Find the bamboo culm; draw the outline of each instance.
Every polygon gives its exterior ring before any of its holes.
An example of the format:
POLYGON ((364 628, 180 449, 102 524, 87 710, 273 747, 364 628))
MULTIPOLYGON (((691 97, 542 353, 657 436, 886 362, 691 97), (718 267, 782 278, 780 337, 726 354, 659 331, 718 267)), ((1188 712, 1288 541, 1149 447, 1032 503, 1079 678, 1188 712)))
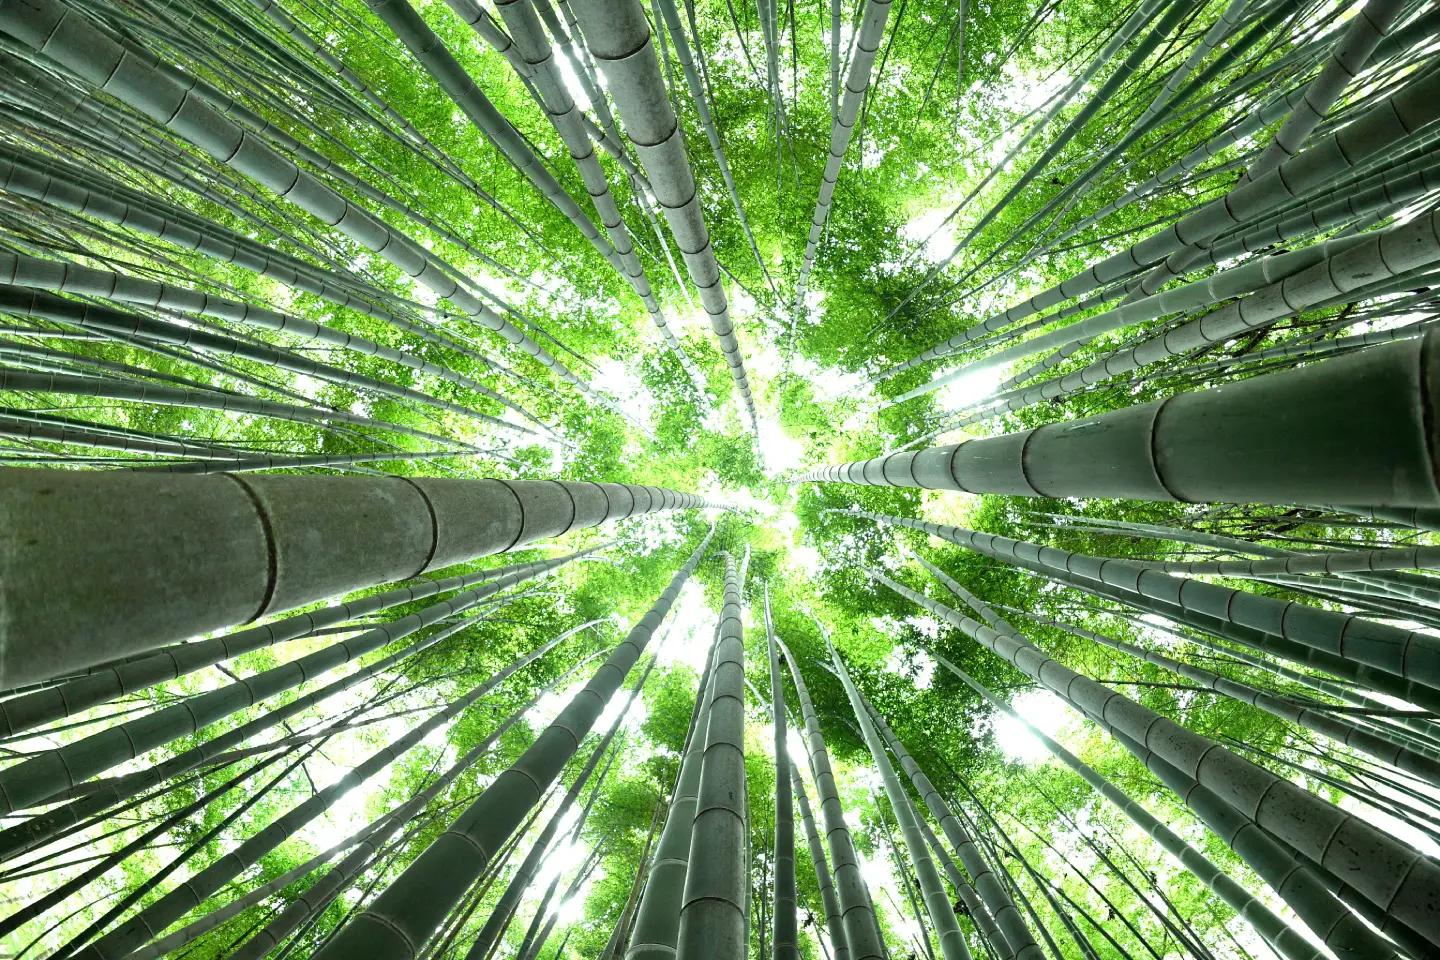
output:
POLYGON ((562 770, 647 645, 711 540, 708 533, 656 602, 591 679, 512 766, 500 774, 473 804, 427 847, 383 893, 316 954, 324 960, 347 958, 413 958, 562 770))
POLYGON ((275 476, 152 476, 0 468, 0 521, 12 534, 0 559, 0 632, 7 638, 0 655, 0 688, 76 673, 88 666, 370 586, 398 580, 620 518, 662 510, 701 506, 700 498, 663 489, 625 485, 527 481, 275 476))

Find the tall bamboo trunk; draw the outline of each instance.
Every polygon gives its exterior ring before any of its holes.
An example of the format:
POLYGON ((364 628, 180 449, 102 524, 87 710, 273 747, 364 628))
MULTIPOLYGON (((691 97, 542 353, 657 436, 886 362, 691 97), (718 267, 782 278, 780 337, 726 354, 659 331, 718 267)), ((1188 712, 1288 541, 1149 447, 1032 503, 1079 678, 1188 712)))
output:
MULTIPOLYGON (((1295 933, 1288 925, 1129 797, 1028 722, 967 673, 942 657, 941 664, 973 688, 995 707, 1017 719, 1036 735, 1051 753, 1077 773, 1175 857, 1220 898, 1252 923, 1258 932, 1288 958, 1319 957, 1314 946, 1295 933)), ((1302 920, 1338 955, 1350 958, 1395 956, 1394 946, 1371 933, 1349 910, 1328 895, 1310 872, 1302 870, 1292 857, 1275 860, 1273 849, 1248 836, 1236 845, 1237 851, 1295 910, 1302 920)), ((1192 780, 1179 796, 1228 842, 1235 842, 1237 832, 1235 812, 1216 815, 1217 796, 1192 780)), ((1014 629, 978 598, 967 592, 964 598, 995 630, 1018 636, 1014 629)), ((1104 724, 1116 736, 1124 735, 1104 724)))
POLYGON ((729 305, 699 202, 697 186, 685 152, 684 138, 666 92, 646 14, 638 0, 612 0, 603 4, 593 0, 576 1, 574 8, 590 52, 605 75, 627 132, 644 166, 703 305, 739 395, 742 412, 752 431, 759 431, 751 386, 735 333, 729 305))
POLYGON ((777 646, 773 625, 767 584, 765 588, 765 623, 771 687, 771 700, 775 765, 774 880, 773 889, 774 915, 773 960, 799 960, 794 837, 794 820, 785 700, 777 646))
POLYGON ((716 652, 704 746, 701 756, 696 808, 687 862, 704 865, 704 869, 687 870, 677 935, 676 960, 743 960, 748 950, 746 911, 748 818, 744 755, 745 699, 743 611, 739 580, 732 557, 727 552, 719 643, 716 652))
POLYGON ((665 807, 664 802, 657 802, 647 834, 638 859, 635 875, 631 888, 611 936, 599 955, 598 960, 617 960, 626 954, 631 926, 648 871, 652 846, 664 821, 662 817, 665 807))
MULTIPOLYGON (((871 83, 871 76, 892 4, 889 0, 865 0, 858 29, 853 38, 852 54, 843 89, 834 109, 828 150, 797 281, 792 311, 792 329, 804 307, 808 279, 816 258, 819 242, 823 234, 854 128, 871 83)), ((838 33, 832 19, 832 42, 837 44, 833 54, 838 55, 838 33)), ((832 63, 832 71, 838 71, 838 60, 832 63)))
POLYGON ((844 943, 852 960, 883 960, 887 955, 869 893, 859 867, 859 862, 840 799, 830 760, 813 703, 796 660, 782 640, 779 645, 789 666, 792 679, 795 684, 805 728, 812 777, 815 783, 830 852, 836 891, 844 924, 844 943))
POLYGON ((1317 503, 1360 498, 1379 506, 1432 507, 1440 502, 1440 491, 1429 457, 1424 426, 1433 416, 1435 354, 1440 338, 1431 333, 1420 339, 1384 345, 1291 371, 1276 373, 1098 415, 1007 435, 821 468, 798 479, 1028 496, 1102 497, 1189 502, 1317 503))
POLYGON ((1017 634, 987 627, 904 586, 877 572, 874 579, 954 624, 986 648, 1084 710, 1113 722, 1115 727, 1213 790, 1236 810, 1276 833, 1279 838, 1344 872, 1353 886, 1383 910, 1387 910, 1440 944, 1440 927, 1426 906, 1440 887, 1440 871, 1424 856, 1357 817, 1258 766, 1099 683, 1083 677, 1038 650, 1017 634))
POLYGON ((711 534, 707 534, 652 607, 613 652, 588 683, 511 767, 504 771, 365 911, 356 917, 316 955, 324 960, 347 958, 413 958, 560 773, 650 641, 709 544, 711 534))
POLYGON ((0 523, 9 533, 0 562, 0 689, 72 674, 92 665, 369 586, 394 581, 624 517, 703 504, 701 498, 653 487, 565 482, 342 477, 137 476, 106 472, 75 472, 0 468, 0 523))
POLYGON ((857 719, 862 736, 880 773, 883 787, 900 828, 905 846, 918 880, 922 896, 945 960, 970 960, 971 955, 946 894, 938 871, 920 830, 914 810, 896 774, 861 696, 837 650, 832 645, 828 651, 857 719))
POLYGON ((368 864, 385 843, 410 823, 447 787, 491 750, 501 737, 524 718, 541 698, 559 688, 590 659, 586 658, 552 682, 537 690, 531 698, 487 735, 485 739, 452 764, 436 781, 405 803, 373 821, 364 828, 366 832, 356 849, 322 879, 282 910, 233 954, 234 960, 259 960, 308 919, 319 914, 368 864))
POLYGON ((713 674, 721 635, 718 620, 707 663, 699 684, 681 764, 670 805, 636 914, 631 942, 624 955, 627 960, 669 960, 675 952, 697 802, 702 753, 707 740, 710 706, 713 695, 713 674))
MULTIPOLYGON (((570 811, 578 802, 581 793, 604 757, 655 665, 653 658, 603 737, 591 752, 590 756, 511 879, 467 954, 467 960, 482 960, 498 946, 504 923, 517 909, 545 859, 558 849, 555 843, 570 811)), ((571 841, 577 840, 615 758, 613 752, 601 772, 591 793, 570 833, 571 841)), ((533 935, 541 917, 539 913, 528 934, 533 935)))
MULTIPOLYGON (((790 777, 794 794, 805 832, 820 895, 825 928, 829 936, 834 960, 849 960, 850 954, 844 927, 844 921, 824 845, 817 828, 799 768, 792 759, 790 766, 790 777)), ((823 944, 819 930, 815 936, 823 944)))

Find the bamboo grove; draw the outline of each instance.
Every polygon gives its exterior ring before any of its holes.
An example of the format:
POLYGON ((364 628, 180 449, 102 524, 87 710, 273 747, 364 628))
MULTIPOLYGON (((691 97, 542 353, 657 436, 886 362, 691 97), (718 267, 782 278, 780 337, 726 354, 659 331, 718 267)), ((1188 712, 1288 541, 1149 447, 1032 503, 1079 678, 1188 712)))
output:
POLYGON ((1414 0, 0 0, 0 949, 5 957, 473 960, 1428 960, 1440 952, 1440 449, 1440 6, 1414 0))

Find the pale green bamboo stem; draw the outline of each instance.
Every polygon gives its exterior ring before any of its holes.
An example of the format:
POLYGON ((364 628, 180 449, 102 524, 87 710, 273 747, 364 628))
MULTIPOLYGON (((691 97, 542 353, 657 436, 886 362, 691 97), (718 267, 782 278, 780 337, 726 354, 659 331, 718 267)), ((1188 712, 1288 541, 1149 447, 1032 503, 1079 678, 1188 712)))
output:
POLYGON ((744 960, 748 950, 746 907, 748 867, 747 849, 748 825, 744 755, 745 702, 744 640, 740 583, 732 557, 726 552, 724 592, 705 739, 701 756, 696 807, 687 862, 704 865, 704 869, 687 870, 679 917, 675 960, 744 960))
POLYGON ((964 630, 981 645, 1084 710, 1101 716, 1223 797, 1234 808, 1325 865, 1344 872, 1356 889, 1380 907, 1433 939, 1440 938, 1440 930, 1425 905, 1440 886, 1440 870, 1418 852, 1349 813, 1116 692, 1061 665, 1015 634, 984 626, 876 572, 874 578, 964 630))
POLYGON ((862 699, 837 651, 831 646, 829 650, 831 659, 858 722, 861 734, 880 773, 885 792, 900 828, 907 851, 919 882, 921 893, 945 960, 970 960, 971 954, 960 930, 933 859, 921 833, 916 818, 862 699))
POLYGON ((775 787, 773 912, 773 960, 799 960, 794 837, 794 820, 786 714, 782 676, 770 607, 768 582, 765 586, 764 613, 771 686, 771 705, 776 774, 775 787))
POLYGON ((812 700, 796 659, 781 640, 780 644, 795 684, 805 728, 812 777, 815 783, 833 866, 833 872, 850 960, 883 960, 887 956, 869 893, 859 867, 859 862, 845 817, 829 756, 812 700))
POLYGON ((569 482, 281 476, 148 476, 13 469, 0 470, 0 526, 11 533, 0 556, 0 688, 73 674, 88 666, 372 585, 394 581, 622 517, 703 504, 699 498, 657 488, 569 482))
POLYGON ((413 958, 562 770, 647 645, 710 542, 708 533, 656 602, 585 686, 514 764, 502 773, 452 825, 425 849, 382 894, 315 955, 323 960, 398 958, 413 958))

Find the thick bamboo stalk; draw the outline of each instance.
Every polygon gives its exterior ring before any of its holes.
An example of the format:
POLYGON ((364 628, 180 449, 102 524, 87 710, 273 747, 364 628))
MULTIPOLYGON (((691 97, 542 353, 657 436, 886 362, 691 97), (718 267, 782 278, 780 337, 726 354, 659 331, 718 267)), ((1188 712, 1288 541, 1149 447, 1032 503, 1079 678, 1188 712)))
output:
POLYGON ((791 774, 783 683, 769 600, 768 584, 766 584, 764 613, 771 686, 771 705, 776 777, 775 784, 773 913, 773 960, 799 960, 794 837, 795 830, 791 784, 791 774))
POLYGON ((780 645, 795 684, 804 723, 812 777, 815 783, 830 852, 836 891, 844 924, 844 942, 852 960, 882 960, 887 956, 869 893, 859 867, 859 862, 840 799, 830 760, 813 703, 796 660, 781 640, 780 645))
POLYGON ((591 54, 607 78, 626 131, 641 160, 701 300, 740 397, 742 409, 752 431, 759 430, 753 395, 737 339, 727 298, 700 205, 697 186, 685 152, 683 134, 667 97, 645 12, 638 0, 584 1, 573 4, 591 54))
MULTIPOLYGON (((510 880, 466 955, 468 960, 483 960, 498 947, 504 924, 516 912, 545 859, 560 848, 555 844, 570 812, 579 801, 580 795, 606 755, 630 709, 639 695, 655 664, 653 657, 608 728, 591 754, 510 880)), ((570 840, 577 840, 617 754, 611 753, 575 823, 570 829, 570 840)), ((537 913, 528 934, 533 935, 540 922, 541 912, 537 913)), ((555 883, 560 879, 557 873, 555 883)))
MULTIPOLYGON (((830 939, 834 960, 849 960, 850 954, 844 927, 844 922, 823 842, 818 831, 798 765, 792 760, 790 764, 790 780, 805 832, 820 895, 825 927, 830 939)), ((816 937, 820 940, 820 934, 817 930, 816 937)))
POLYGON ((944 890, 939 873, 918 825, 916 817, 863 700, 838 652, 832 646, 829 651, 832 662, 858 721, 861 734, 880 773, 883 787, 900 828, 907 852, 917 877, 924 902, 945 960, 970 960, 971 955, 944 890))
MULTIPOLYGON (((210 897, 321 814, 354 789, 381 772, 432 733, 442 730, 526 663, 531 662, 535 656, 526 656, 476 687, 348 770, 344 775, 270 823, 227 854, 194 875, 76 955, 77 960, 115 960, 127 956, 210 897)), ((549 652, 554 642, 542 645, 541 652, 549 652)))
MULTIPOLYGON (((871 707, 871 715, 885 741, 956 851, 969 874, 986 914, 993 918, 994 934, 1001 942, 995 947, 1000 955, 1018 957, 1022 960, 1043 960, 1043 956, 1021 914, 979 847, 952 812, 947 801, 938 791, 882 715, 871 707)), ((922 829, 929 829, 921 818, 922 829)), ((953 875, 952 882, 961 887, 953 875)))
POLYGON ((0 470, 0 526, 9 531, 0 560, 0 688, 76 673, 84 667, 368 586, 402 579, 614 519, 661 510, 699 507, 700 498, 658 488, 570 482, 277 476, 147 476, 12 469, 0 470))
POLYGON ((514 764, 504 772, 371 904, 315 955, 324 960, 392 958, 412 959, 563 769, 647 645, 711 541, 708 533, 648 612, 616 648, 594 676, 514 764))
POLYGON ((702 752, 706 742, 713 687, 713 674, 721 631, 717 621, 706 667, 700 681, 680 768, 670 805, 635 917, 633 935, 624 955, 627 960, 670 960, 675 952, 697 802, 702 752))
POLYGON ((1363 499, 1380 506, 1411 507, 1440 505, 1440 490, 1428 446, 1428 425, 1435 417, 1435 351, 1440 349, 1440 337, 1430 334, 1420 339, 1388 344, 1304 367, 1081 419, 1001 436, 825 467, 798 479, 1029 496, 1104 497, 1191 502, 1319 503, 1363 499))
POLYGON ((1221 796, 1230 806, 1331 869, 1342 872, 1362 895, 1439 944, 1440 926, 1430 908, 1440 887, 1440 869, 1417 851, 1349 813, 1116 692, 1061 665, 1016 634, 987 627, 876 572, 877 581, 937 614, 1015 667, 1088 712, 1101 717, 1221 796))
POLYGON ((249 132, 109 38, 61 0, 39 0, 23 3, 11 0, 0 6, 0 29, 66 67, 84 81, 104 90, 179 135, 216 161, 247 176, 389 262, 440 297, 449 299, 464 315, 501 336, 595 399, 593 389, 536 343, 469 292, 455 278, 459 272, 409 238, 353 204, 270 147, 262 137, 249 132))
MULTIPOLYGON (((829 147, 798 277, 792 311, 792 325, 797 321, 804 307, 808 279, 816 258, 819 242, 825 227, 850 141, 870 84, 875 61, 892 4, 889 0, 865 0, 858 28, 852 40, 852 53, 842 94, 833 111, 829 147)), ((832 19, 832 43, 838 40, 832 19)), ((838 61, 832 65, 832 71, 838 71, 838 61)))
MULTIPOLYGON (((93 668, 88 674, 48 688, 0 702, 0 734, 11 736, 117 698, 226 660, 390 608, 453 590, 463 590, 487 581, 548 568, 548 560, 539 569, 527 564, 513 564, 442 579, 430 580, 341 603, 207 640, 176 644, 115 665, 93 668)), ((595 547, 564 557, 566 562, 595 554, 595 547)))
POLYGON ((723 601, 704 746, 700 756, 700 773, 688 863, 704 865, 704 869, 687 870, 677 932, 676 960, 742 960, 747 956, 748 944, 746 916, 748 819, 744 756, 745 699, 744 644, 740 582, 732 557, 726 552, 723 601))

